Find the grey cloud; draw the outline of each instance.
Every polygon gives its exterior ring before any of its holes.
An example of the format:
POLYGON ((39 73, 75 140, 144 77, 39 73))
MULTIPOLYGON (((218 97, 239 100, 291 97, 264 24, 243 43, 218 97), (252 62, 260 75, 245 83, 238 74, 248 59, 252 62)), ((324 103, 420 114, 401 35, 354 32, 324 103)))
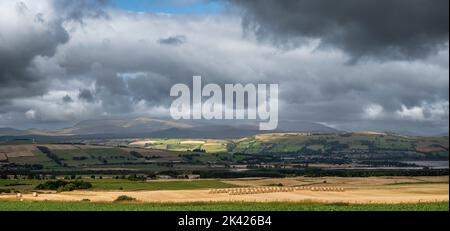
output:
MULTIPOLYGON (((18 2, 16 5, 17 9, 15 17, 19 18, 20 29, 16 27, 17 31, 7 31, 1 36, 0 51, 0 98, 7 99, 19 96, 31 96, 41 94, 46 91, 46 84, 42 82, 44 77, 37 72, 33 63, 33 59, 38 56, 53 56, 58 45, 66 43, 70 37, 63 27, 59 20, 43 21, 30 21, 29 18, 33 18, 34 12, 30 11, 24 2, 18 2), (18 31, 30 27, 44 27, 46 30, 28 30, 22 33, 18 31), (14 36, 21 36, 19 39, 14 36)), ((0 25, 0 30, 4 25, 0 25)))
POLYGON ((58 13, 62 13, 65 20, 75 20, 83 23, 83 18, 108 18, 108 14, 106 10, 111 3, 111 0, 75 0, 77 1, 69 0, 52 0, 54 6, 58 13))
POLYGON ((59 46, 68 42, 70 37, 63 25, 66 20, 76 20, 81 21, 86 17, 100 17, 106 14, 102 8, 110 2, 106 0, 84 0, 80 1, 58 0, 49 0, 57 15, 46 15, 27 6, 27 2, 17 1, 13 10, 15 19, 5 18, 5 24, 0 23, 0 97, 4 103, 10 99, 18 97, 27 97, 44 94, 47 90, 49 83, 46 76, 38 71, 34 62, 36 57, 52 57, 59 46), (7 20, 18 20, 18 26, 12 29, 7 27, 7 20), (8 31, 5 31, 3 27, 6 27, 8 31))
MULTIPOLYGON (((180 47, 175 51, 164 46, 151 46, 137 42, 132 38, 125 40, 119 40, 108 34, 111 46, 107 49, 99 49, 95 46, 73 46, 67 51, 72 55, 64 57, 61 61, 71 75, 91 75, 96 81, 96 96, 108 112, 121 113, 129 111, 132 105, 143 100, 149 105, 169 106, 171 100, 168 94, 171 86, 176 83, 184 83, 190 85, 193 75, 202 75, 204 83, 280 83, 280 99, 285 105, 280 111, 281 118, 335 123, 341 125, 353 121, 361 127, 365 124, 373 124, 379 121, 370 121, 364 117, 365 108, 372 104, 381 105, 386 115, 382 120, 391 121, 391 126, 396 119, 396 112, 404 106, 409 108, 419 106, 424 102, 431 103, 448 100, 448 68, 419 60, 408 62, 369 62, 346 66, 341 57, 323 50, 306 54, 299 50, 277 53, 260 52, 259 48, 240 39, 240 35, 232 35, 216 42, 231 41, 246 51, 211 49, 192 38, 189 45, 180 47), (92 72, 92 63, 100 62, 100 70, 92 72), (133 50, 133 55, 126 55, 125 50, 133 50)), ((449 125, 445 120, 434 121, 445 129, 449 125)), ((198 35, 203 41, 208 42, 209 36, 207 32, 198 35)), ((414 131, 416 121, 403 122, 414 131)), ((448 62, 447 56, 440 56, 438 63, 448 62)), ((170 26, 179 22, 175 19, 167 22, 170 26)), ((159 20, 149 16, 147 20, 159 20)), ((394 131, 400 127, 390 126, 394 131)), ((434 126, 432 130, 438 130, 439 126, 434 126)), ((220 23, 213 27, 220 28, 220 23)))
POLYGON ((80 91, 78 95, 78 98, 87 102, 94 102, 94 97, 90 90, 88 89, 80 89, 80 91))
POLYGON ((186 42, 187 40, 185 36, 181 35, 176 35, 178 36, 173 36, 165 38, 162 38, 157 41, 161 44, 168 45, 180 45, 186 42))
MULTIPOLYGON (((150 113, 152 106, 166 108, 170 105, 169 89, 173 84, 180 83, 191 85, 192 75, 203 75, 203 83, 276 83, 280 84, 280 119, 304 120, 330 123, 341 129, 398 131, 407 128, 411 130, 433 132, 448 129, 448 105, 446 113, 436 114, 433 104, 448 101, 448 47, 441 48, 440 55, 413 61, 358 62, 353 65, 345 65, 346 56, 339 52, 322 49, 311 52, 299 49, 282 52, 271 44, 254 42, 249 39, 242 39, 240 16, 215 16, 211 19, 145 14, 136 15, 129 12, 110 12, 110 19, 94 18, 74 27, 82 26, 83 30, 69 31, 72 39, 62 45, 55 56, 47 61, 60 69, 62 74, 56 76, 62 84, 69 79, 76 85, 61 89, 68 92, 80 89, 77 102, 62 105, 66 107, 80 107, 84 115, 76 118, 78 111, 70 118, 61 112, 63 119, 85 119, 93 115, 112 116, 116 115, 133 116, 137 113, 150 113), (424 121, 398 118, 397 111, 403 107, 424 107, 424 121), (364 117, 365 108, 372 104, 382 106, 383 116, 368 119, 364 117), (158 45, 163 41, 172 45, 177 43, 176 36, 166 37, 168 32, 173 35, 182 34, 189 38, 189 43, 176 47, 158 45), (209 33, 212 29, 216 30, 215 34, 209 33)), ((262 26, 257 35, 271 37, 272 41, 292 43, 289 39, 302 36, 297 32, 287 37, 284 29, 277 35, 262 26)), ((360 55, 348 52, 356 57, 365 57, 369 54, 378 55, 377 51, 382 50, 381 45, 368 45, 360 55)), ((1 106, 0 111, 18 111, 22 114, 30 108, 29 103, 17 110, 17 105, 1 106)), ((33 89, 45 89, 49 83, 48 79, 37 78, 33 89)), ((324 40, 322 46, 336 46, 344 49, 343 45, 330 40, 324 40)), ((270 0, 266 2, 276 13, 281 11, 270 0)), ((296 16, 285 20, 280 16, 273 19, 284 21, 297 20, 296 16)), ((61 95, 57 94, 56 103, 61 104, 61 95)), ((28 98, 25 91, 16 95, 28 98)), ((422 55, 432 54, 433 47, 422 55)), ((6 94, 9 89, 4 88, 0 94, 6 94)), ((345 30, 345 36, 350 36, 349 31, 345 30)), ((318 39, 322 34, 314 33, 318 39)), ((305 25, 298 23, 302 30, 305 25)), ((46 113, 39 113, 43 118, 46 113)), ((290 9, 285 14, 290 15, 290 9)), ((30 69, 31 64, 24 69, 30 69)))
POLYGON ((127 82, 122 78, 118 76, 118 72, 112 70, 107 67, 102 67, 97 69, 93 74, 96 79, 95 92, 96 98, 100 101, 105 112, 117 114, 128 112, 132 111, 133 102, 130 94, 130 90, 127 86, 127 82))
POLYGON ((16 9, 18 13, 23 14, 25 14, 28 9, 28 8, 25 3, 21 2, 18 2, 16 5, 16 9))
POLYGON ((65 95, 62 99, 63 102, 65 103, 69 103, 73 102, 73 100, 69 95, 65 95))
POLYGON ((448 124, 437 123, 429 121, 413 121, 415 122, 404 120, 379 120, 377 121, 357 121, 347 122, 349 121, 340 122, 338 129, 344 129, 350 131, 368 131, 389 132, 393 132, 407 135, 420 136, 437 136, 448 135, 448 124))
POLYGON ((169 100, 168 94, 169 90, 173 84, 171 80, 167 77, 159 74, 151 73, 142 73, 137 75, 133 78, 127 80, 127 85, 130 90, 130 94, 134 101, 145 100, 149 104, 155 104, 157 105, 169 100))
POLYGON ((307 0, 267 0, 263 1, 251 0, 228 0, 243 9, 243 25, 246 31, 253 31, 260 40, 269 40, 281 46, 296 46, 306 38, 320 39, 322 47, 334 47, 342 50, 352 56, 350 61, 354 62, 362 58, 368 58, 380 60, 389 59, 414 59, 423 58, 435 53, 441 48, 448 45, 449 11, 449 0, 436 0, 432 1, 424 0, 343 0, 339 1, 329 0, 317 0, 313 1, 307 0))
POLYGON ((420 106, 424 103, 448 102, 448 70, 437 67, 431 69, 429 65, 417 61, 400 63, 394 62, 381 64, 377 63, 355 65, 323 64, 326 68, 322 68, 321 64, 305 61, 304 65, 308 66, 306 71, 297 71, 298 81, 285 84, 281 83, 282 89, 280 93, 283 99, 294 108, 298 108, 299 112, 292 113, 292 115, 302 115, 308 118, 316 118, 322 121, 327 121, 340 119, 356 120, 360 119, 366 107, 372 104, 380 105, 387 117, 394 118, 396 112, 404 106, 411 108, 420 106))

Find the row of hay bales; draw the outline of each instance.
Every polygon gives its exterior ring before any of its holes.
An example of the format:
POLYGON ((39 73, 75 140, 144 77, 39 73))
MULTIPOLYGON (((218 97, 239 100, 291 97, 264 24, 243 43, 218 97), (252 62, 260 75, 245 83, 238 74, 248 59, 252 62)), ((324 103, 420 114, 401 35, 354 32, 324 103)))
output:
POLYGON ((262 187, 240 188, 233 188, 217 189, 213 189, 208 192, 211 194, 225 194, 234 195, 255 194, 269 193, 284 192, 289 192, 305 190, 316 191, 342 192, 346 191, 345 190, 344 188, 330 187, 312 187, 303 186, 299 187, 262 187))
POLYGON ((309 190, 314 191, 321 191, 338 192, 344 192, 345 190, 344 188, 336 187, 310 187, 309 190))
MULTIPOLYGON (((16 194, 16 198, 22 200, 23 194, 19 192, 19 193, 16 194)), ((38 193, 36 192, 34 192, 32 193, 33 197, 38 197, 38 193)))

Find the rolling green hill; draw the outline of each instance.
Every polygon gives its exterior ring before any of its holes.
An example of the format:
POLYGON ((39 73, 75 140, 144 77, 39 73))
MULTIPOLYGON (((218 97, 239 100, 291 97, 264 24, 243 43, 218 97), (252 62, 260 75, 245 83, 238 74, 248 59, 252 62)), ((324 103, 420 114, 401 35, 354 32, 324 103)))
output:
POLYGON ((277 133, 257 135, 235 140, 201 139, 143 139, 130 142, 129 145, 133 147, 179 151, 203 150, 207 153, 216 153, 225 152, 247 154, 287 154, 291 153, 302 154, 311 154, 324 155, 341 152, 364 154, 368 153, 371 154, 391 152, 402 152, 403 154, 418 155, 448 155, 448 137, 416 137, 404 136, 393 134, 369 132, 362 133, 277 133))
POLYGON ((371 153, 390 151, 397 151, 414 153, 419 154, 448 154, 448 137, 413 137, 382 133, 367 132, 365 133, 339 133, 321 134, 299 133, 285 133, 265 134, 253 136, 235 141, 235 146, 232 151, 251 154, 262 153, 290 153, 295 152, 302 153, 329 154, 334 152, 371 153))
POLYGON ((141 171, 145 170, 157 172, 172 171, 189 172, 197 170, 220 170, 229 171, 232 165, 245 165, 248 170, 268 166, 272 168, 283 165, 293 168, 305 167, 310 164, 325 164, 329 167, 355 166, 364 167, 420 167, 420 165, 411 164, 407 161, 428 161, 433 160, 448 161, 449 137, 414 137, 383 133, 365 132, 363 133, 283 133, 262 134, 239 139, 111 139, 79 140, 73 144, 68 143, 62 144, 38 143, 31 142, 27 143, 6 142, 0 143, 0 169, 16 171, 25 170, 48 171, 141 171))

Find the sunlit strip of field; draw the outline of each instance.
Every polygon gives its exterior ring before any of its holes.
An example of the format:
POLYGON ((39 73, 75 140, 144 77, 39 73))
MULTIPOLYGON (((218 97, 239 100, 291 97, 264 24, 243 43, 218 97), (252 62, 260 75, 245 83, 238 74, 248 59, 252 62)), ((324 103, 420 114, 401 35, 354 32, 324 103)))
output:
POLYGON ((231 202, 217 203, 149 203, 121 203, 117 202, 113 203, 70 202, 51 202, 47 201, 35 202, 25 201, 21 202, 17 201, 0 201, 0 211, 449 211, 449 206, 448 202, 428 203, 398 204, 347 204, 343 203, 333 204, 326 204, 307 202, 290 203, 286 202, 262 203, 231 202))
MULTIPOLYGON (((237 187, 236 185, 229 183, 225 183, 221 181, 217 180, 179 180, 157 181, 153 181, 149 182, 145 181, 135 181, 124 179, 84 179, 82 180, 92 184, 94 186, 90 189, 95 191, 112 190, 128 190, 132 191, 145 190, 189 190, 198 189, 221 188, 237 187)), ((30 180, 26 179, 16 180, 8 180, 0 179, 0 190, 7 188, 20 191, 22 193, 31 191, 35 189, 37 185, 47 182, 44 180, 30 180)))

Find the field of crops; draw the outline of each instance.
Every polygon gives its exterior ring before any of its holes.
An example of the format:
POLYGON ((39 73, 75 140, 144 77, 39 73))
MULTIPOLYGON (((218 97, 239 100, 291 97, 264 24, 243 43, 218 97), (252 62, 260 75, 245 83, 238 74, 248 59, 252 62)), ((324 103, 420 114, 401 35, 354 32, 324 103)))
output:
POLYGON ((449 203, 429 203, 407 204, 324 204, 304 202, 296 203, 279 202, 271 203, 241 203, 237 202, 215 203, 148 203, 101 203, 79 202, 30 202, 8 201, 0 201, 0 211, 449 211, 449 203))
POLYGON ((143 140, 139 140, 129 143, 129 147, 136 147, 156 149, 175 151, 186 151, 199 150, 203 150, 208 153, 227 152, 227 144, 230 142, 226 140, 198 139, 157 139, 147 140, 143 140))

